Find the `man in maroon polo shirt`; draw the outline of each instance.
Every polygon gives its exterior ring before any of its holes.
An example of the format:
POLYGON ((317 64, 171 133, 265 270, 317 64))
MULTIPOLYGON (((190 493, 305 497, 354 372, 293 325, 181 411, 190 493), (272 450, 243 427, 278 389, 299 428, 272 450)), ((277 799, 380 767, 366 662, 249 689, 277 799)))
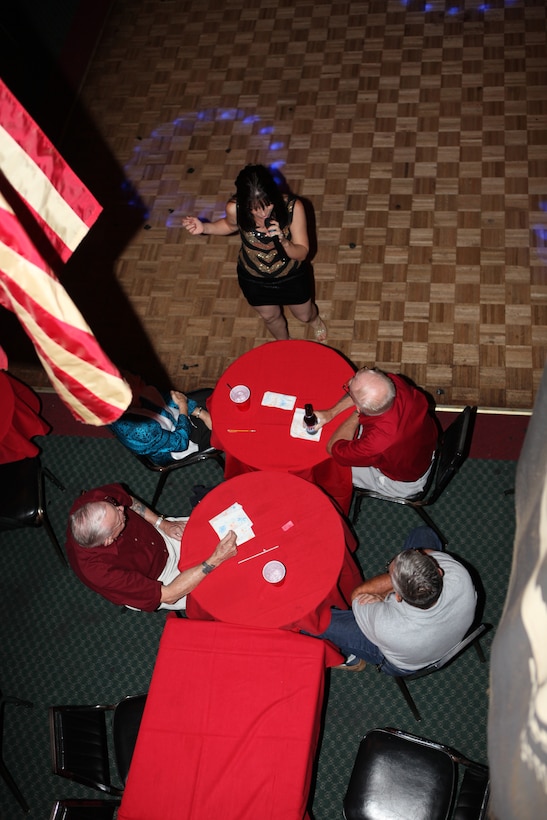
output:
POLYGON ((410 497, 423 490, 431 469, 433 456, 437 446, 440 428, 424 392, 400 375, 387 374, 375 368, 371 369, 365 367, 357 371, 344 387, 346 394, 334 407, 317 413, 319 427, 328 422, 341 412, 352 406, 356 409, 337 429, 327 444, 327 450, 338 464, 352 467, 352 478, 354 485, 394 497, 410 497))
POLYGON ((187 519, 169 520, 155 513, 131 495, 119 484, 110 484, 83 493, 74 503, 69 514, 66 545, 68 559, 75 573, 84 584, 113 603, 148 611, 163 609, 184 609, 186 597, 217 565, 237 554, 235 533, 231 532, 221 540, 210 557, 199 565, 180 572, 178 567, 181 539, 187 519))

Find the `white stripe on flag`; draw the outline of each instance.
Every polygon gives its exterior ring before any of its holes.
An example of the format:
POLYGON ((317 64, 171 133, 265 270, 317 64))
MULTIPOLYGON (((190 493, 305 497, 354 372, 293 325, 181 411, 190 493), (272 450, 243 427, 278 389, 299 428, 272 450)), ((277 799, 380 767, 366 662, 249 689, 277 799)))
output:
POLYGON ((18 143, 10 135, 0 124, 0 166, 12 186, 22 198, 27 201, 49 226, 62 240, 67 247, 73 252, 88 232, 88 227, 51 183, 46 175, 18 143))

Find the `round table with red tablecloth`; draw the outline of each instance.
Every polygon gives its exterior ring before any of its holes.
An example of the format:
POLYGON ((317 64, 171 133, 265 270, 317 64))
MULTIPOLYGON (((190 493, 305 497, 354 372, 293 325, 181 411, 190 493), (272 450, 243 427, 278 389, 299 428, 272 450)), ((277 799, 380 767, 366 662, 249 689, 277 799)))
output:
POLYGON ((266 343, 245 353, 229 366, 219 380, 209 402, 213 425, 211 444, 226 453, 226 478, 254 470, 277 470, 291 473, 319 485, 336 501, 344 513, 348 514, 352 495, 351 468, 337 464, 326 450, 326 445, 333 433, 352 410, 347 410, 321 429, 320 435, 297 438, 291 435, 291 424, 295 410, 310 402, 316 410, 332 407, 343 395, 343 384, 354 375, 354 368, 337 350, 315 342, 290 340, 266 343), (230 388, 242 383, 251 389, 250 407, 241 411, 230 399, 230 388), (294 398, 294 407, 290 409, 264 405, 266 393, 294 398))
POLYGON ((205 578, 188 597, 186 610, 188 617, 210 619, 246 626, 290 628, 318 634, 329 626, 331 606, 348 609, 351 593, 363 580, 352 553, 356 546, 355 539, 345 521, 326 494, 309 482, 293 475, 267 471, 243 474, 223 482, 208 493, 192 512, 183 535, 179 567, 182 571, 210 557, 223 533, 210 522, 237 503, 250 522, 253 537, 238 546, 238 555, 224 562, 205 578), (280 561, 286 566, 286 575, 282 586, 270 585, 262 576, 263 566, 272 558, 280 561))

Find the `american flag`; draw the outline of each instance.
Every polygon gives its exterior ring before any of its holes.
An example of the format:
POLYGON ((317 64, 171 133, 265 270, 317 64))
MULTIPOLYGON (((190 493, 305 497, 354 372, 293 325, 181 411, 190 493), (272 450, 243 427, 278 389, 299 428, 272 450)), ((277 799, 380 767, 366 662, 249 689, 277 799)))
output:
MULTIPOLYGON (((56 391, 78 420, 92 425, 105 425, 117 419, 130 403, 131 391, 117 369, 100 347, 91 330, 57 278, 46 258, 67 261, 100 215, 101 207, 4 83, 0 79, 0 304, 15 313, 29 337, 56 391)), ((0 369, 8 369, 7 357, 0 346, 0 369)))

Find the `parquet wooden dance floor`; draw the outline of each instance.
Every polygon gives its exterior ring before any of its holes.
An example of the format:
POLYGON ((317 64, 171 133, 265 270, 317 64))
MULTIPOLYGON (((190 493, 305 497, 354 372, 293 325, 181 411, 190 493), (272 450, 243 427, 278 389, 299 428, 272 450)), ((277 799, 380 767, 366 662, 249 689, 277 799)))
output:
MULTIPOLYGON (((547 338, 547 25, 545 0, 468 0, 325 2, 318 0, 116 0, 84 85, 82 99, 93 122, 129 181, 128 205, 139 195, 147 216, 118 253, 109 274, 100 276, 101 287, 76 285, 78 266, 73 265, 71 287, 79 291, 79 303, 114 360, 137 371, 146 359, 139 334, 121 336, 123 310, 130 312, 171 381, 183 389, 213 384, 236 356, 268 339, 268 334, 239 291, 235 271, 238 237, 192 237, 180 228, 181 216, 190 213, 211 219, 221 216, 239 170, 248 163, 274 164, 310 208, 317 303, 329 329, 328 343, 356 362, 405 373, 434 394, 439 404, 476 403, 486 408, 531 409, 545 361, 547 338)), ((82 156, 93 146, 71 125, 64 139, 79 139, 82 156)), ((305 339, 308 330, 289 318, 291 336, 305 339)), ((107 239, 117 231, 113 224, 101 230, 107 239)))

